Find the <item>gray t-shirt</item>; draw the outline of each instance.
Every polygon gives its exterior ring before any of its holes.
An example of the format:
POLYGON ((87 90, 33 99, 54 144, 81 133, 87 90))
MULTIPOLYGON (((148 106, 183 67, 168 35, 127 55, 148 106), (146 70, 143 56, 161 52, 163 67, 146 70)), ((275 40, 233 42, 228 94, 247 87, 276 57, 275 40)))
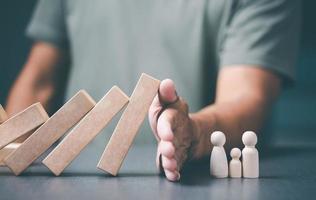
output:
MULTIPOLYGON (((139 0, 135 1, 129 0, 39 0, 26 34, 34 40, 48 42, 69 52, 71 63, 71 70, 67 90, 67 100, 80 89, 85 89, 97 101, 115 84, 121 88, 130 95, 141 73, 145 72, 159 79, 170 78, 174 80, 179 94, 187 100, 192 112, 196 111, 202 108, 205 98, 215 83, 217 69, 236 64, 244 64, 255 65, 273 72, 281 76, 286 84, 292 81, 294 77, 294 65, 297 52, 300 21, 300 0, 139 0)), ((153 140, 147 121, 137 139, 138 143, 153 140)), ((101 138, 103 145, 113 131, 117 118, 103 133, 107 139, 101 138)))

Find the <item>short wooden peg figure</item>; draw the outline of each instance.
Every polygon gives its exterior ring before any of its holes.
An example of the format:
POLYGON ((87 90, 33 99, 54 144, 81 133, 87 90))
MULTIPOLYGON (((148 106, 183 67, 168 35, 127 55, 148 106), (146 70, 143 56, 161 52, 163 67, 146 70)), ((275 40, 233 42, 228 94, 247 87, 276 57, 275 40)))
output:
POLYGON ((229 174, 231 178, 240 178, 242 173, 242 168, 240 159, 241 155, 241 152, 239 148, 233 148, 230 153, 230 155, 232 159, 229 164, 229 174))

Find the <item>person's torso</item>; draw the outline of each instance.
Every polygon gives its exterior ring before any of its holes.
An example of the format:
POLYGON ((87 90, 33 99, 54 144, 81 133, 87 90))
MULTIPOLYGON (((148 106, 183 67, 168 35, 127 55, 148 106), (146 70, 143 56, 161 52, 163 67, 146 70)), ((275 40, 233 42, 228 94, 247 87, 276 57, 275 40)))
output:
MULTIPOLYGON (((228 0, 140 0, 136 1, 128 0, 94 0, 90 1, 82 0, 67 0, 64 5, 65 19, 69 41, 72 67, 67 91, 68 99, 80 89, 86 89, 97 102, 113 85, 117 85, 130 95, 141 73, 145 72, 159 79, 170 78, 174 80, 179 94, 188 102, 191 111, 196 111, 201 108, 206 88, 204 84, 213 84, 205 80, 212 76, 211 68, 215 69, 217 64, 221 31, 225 25, 225 17, 228 11, 228 0)), ((143 133, 139 141, 145 141, 152 138, 148 124, 142 129, 143 133)), ((109 130, 113 129, 114 123, 109 130)))

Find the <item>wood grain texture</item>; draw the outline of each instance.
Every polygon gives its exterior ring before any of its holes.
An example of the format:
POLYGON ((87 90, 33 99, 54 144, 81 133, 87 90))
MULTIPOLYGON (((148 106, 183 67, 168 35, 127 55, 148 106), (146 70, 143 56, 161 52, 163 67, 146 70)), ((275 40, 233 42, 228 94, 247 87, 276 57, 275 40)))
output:
POLYGON ((2 124, 0 126, 0 149, 1 149, 8 144, 12 142, 21 136, 35 129, 48 120, 48 115, 41 104, 40 103, 36 103, 27 108, 26 109, 7 120, 2 124))
POLYGON ((6 158, 4 162, 11 170, 15 175, 19 175, 21 173, 33 162, 42 154, 55 142, 61 137, 72 127, 90 111, 95 105, 95 101, 82 89, 65 104, 49 119, 30 136, 20 147, 6 158))
POLYGON ((6 120, 7 120, 8 117, 7 114, 3 108, 1 104, 0 105, 0 124, 4 122, 6 120))
POLYGON ((115 176, 118 172, 127 153, 141 125, 145 118, 149 108, 156 94, 157 94, 160 83, 160 81, 149 76, 150 75, 142 74, 133 92, 129 103, 127 107, 123 113, 105 149, 97 166, 98 168, 107 172, 115 176))
POLYGON ((10 154, 18 148, 21 144, 22 143, 11 143, 9 144, 2 149, 0 151, 0 166, 6 166, 5 162, 4 164, 4 159, 10 154))
POLYGON ((43 161, 43 164, 47 166, 56 176, 58 176, 97 135, 111 120, 115 115, 117 113, 127 104, 129 99, 118 87, 114 86, 96 105, 79 123, 62 141, 43 161))
MULTIPOLYGON (((16 144, 13 144, 13 146, 9 144, 10 145, 8 145, 2 149, 0 151, 0 166, 5 166, 4 162, 2 161, 15 149, 11 148, 16 144)), ((0 124, 4 122, 4 121, 8 119, 7 114, 3 108, 1 104, 0 105, 0 124)))

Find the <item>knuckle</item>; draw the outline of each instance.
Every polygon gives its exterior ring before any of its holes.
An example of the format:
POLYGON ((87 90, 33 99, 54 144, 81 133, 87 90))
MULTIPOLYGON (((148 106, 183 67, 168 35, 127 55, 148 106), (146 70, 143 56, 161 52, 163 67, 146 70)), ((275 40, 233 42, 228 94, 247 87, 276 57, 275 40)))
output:
POLYGON ((179 97, 179 103, 180 101, 179 105, 181 106, 179 106, 181 110, 183 110, 186 114, 188 111, 189 107, 187 101, 185 100, 181 97, 179 97))

